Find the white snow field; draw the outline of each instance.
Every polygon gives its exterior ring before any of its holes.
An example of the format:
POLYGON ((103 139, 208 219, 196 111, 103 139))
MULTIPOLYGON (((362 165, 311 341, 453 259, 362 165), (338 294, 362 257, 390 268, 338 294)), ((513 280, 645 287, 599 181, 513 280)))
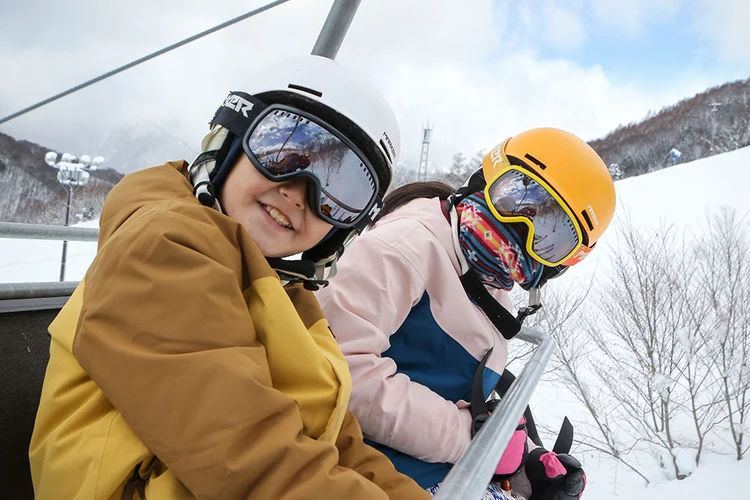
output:
MULTIPOLYGON (((640 227, 656 230, 661 222, 676 224, 680 228, 698 231, 705 226, 707 211, 716 213, 724 206, 732 207, 750 222, 750 197, 747 186, 750 182, 750 147, 616 182, 619 207, 614 224, 629 218, 640 227)), ((597 455, 578 455, 586 469, 589 482, 585 498, 599 500, 626 498, 644 500, 683 500, 689 498, 742 499, 750 497, 745 479, 750 477, 750 458, 738 462, 728 455, 707 455, 698 469, 684 481, 655 481, 647 488, 639 477, 611 459, 597 455)), ((57 281, 59 274, 62 242, 0 239, 0 282, 57 281)), ((543 380, 532 401, 537 421, 547 427, 556 428, 563 415, 569 415, 575 424, 576 417, 581 411, 572 394, 543 380)), ((611 231, 600 240, 597 248, 585 262, 570 271, 565 279, 576 277, 584 281, 593 275, 596 280, 607 279, 601 272, 617 240, 615 231, 611 231)), ((96 244, 72 242, 69 246, 67 280, 78 280, 82 278, 96 251, 96 244)), ((83 225, 95 228, 96 220, 83 225)))

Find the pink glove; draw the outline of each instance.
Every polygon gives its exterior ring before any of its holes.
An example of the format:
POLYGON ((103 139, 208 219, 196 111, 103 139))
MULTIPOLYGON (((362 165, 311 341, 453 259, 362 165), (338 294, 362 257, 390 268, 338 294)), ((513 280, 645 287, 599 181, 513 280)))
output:
POLYGON ((497 482, 511 478, 520 472, 524 465, 528 454, 526 419, 522 417, 516 430, 510 440, 502 457, 496 468, 493 481, 497 482))

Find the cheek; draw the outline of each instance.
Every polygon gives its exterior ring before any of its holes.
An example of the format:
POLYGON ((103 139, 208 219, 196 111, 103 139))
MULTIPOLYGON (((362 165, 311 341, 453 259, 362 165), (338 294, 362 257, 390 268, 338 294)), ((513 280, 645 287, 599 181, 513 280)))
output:
POLYGON ((312 215, 312 220, 308 220, 308 226, 310 234, 310 240, 316 243, 320 242, 333 228, 332 225, 327 223, 312 215))

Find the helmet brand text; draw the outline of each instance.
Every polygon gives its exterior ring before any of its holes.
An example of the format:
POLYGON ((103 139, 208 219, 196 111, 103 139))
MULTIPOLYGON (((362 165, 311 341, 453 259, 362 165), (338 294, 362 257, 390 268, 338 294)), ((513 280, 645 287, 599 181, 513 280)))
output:
POLYGON ((387 144, 391 152, 393 158, 395 163, 396 157, 396 151, 393 145, 391 140, 388 136, 386 132, 383 133, 383 138, 384 140, 387 144))
POLYGON ((237 112, 242 113, 244 117, 248 118, 248 112, 253 109, 254 104, 250 102, 238 95, 234 94, 230 94, 224 101, 223 105, 230 108, 237 112))

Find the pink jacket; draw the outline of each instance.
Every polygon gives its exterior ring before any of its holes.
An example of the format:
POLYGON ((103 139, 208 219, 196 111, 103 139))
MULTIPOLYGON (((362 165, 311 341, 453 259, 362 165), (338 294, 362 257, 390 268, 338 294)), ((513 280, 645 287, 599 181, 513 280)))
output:
MULTIPOLYGON (((456 463, 470 444, 471 415, 464 398, 445 397, 438 392, 461 394, 453 380, 460 376, 466 378, 491 347, 493 351, 486 365, 491 373, 502 374, 507 358, 507 342, 481 311, 469 300, 459 280, 460 266, 453 242, 451 227, 443 214, 439 199, 417 199, 388 215, 350 245, 339 263, 338 273, 329 286, 316 294, 351 369, 354 385, 350 407, 358 419, 367 438, 426 462, 456 463), (454 366, 462 371, 442 381, 430 368, 410 374, 411 356, 424 356, 413 348, 421 342, 435 351, 428 359, 413 359, 422 366, 432 359, 441 365, 435 367, 435 373, 449 372, 454 366), (447 352, 447 363, 438 358, 447 352), (420 378, 430 383, 414 381, 420 378)), ((512 304, 506 291, 488 289, 507 309, 512 310, 512 304)))

